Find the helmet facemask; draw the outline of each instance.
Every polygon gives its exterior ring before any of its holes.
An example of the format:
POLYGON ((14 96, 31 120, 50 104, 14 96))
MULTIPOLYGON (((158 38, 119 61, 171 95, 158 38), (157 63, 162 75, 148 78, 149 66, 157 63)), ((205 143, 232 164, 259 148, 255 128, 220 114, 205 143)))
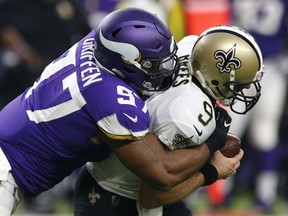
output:
POLYGON ((231 71, 230 76, 230 81, 224 84, 220 84, 215 80, 211 81, 212 85, 208 85, 204 78, 199 70, 194 74, 200 82, 205 91, 216 100, 220 100, 218 101, 225 106, 229 106, 232 111, 238 114, 245 114, 255 106, 259 99, 261 95, 261 85, 260 83, 264 73, 263 71, 259 71, 256 76, 255 81, 249 82, 244 82, 234 81, 235 74, 233 70, 231 71))
POLYGON ((246 113, 254 107, 258 101, 261 95, 261 87, 260 83, 261 79, 260 80, 256 80, 252 82, 241 82, 233 81, 226 83, 227 84, 217 86, 216 88, 219 93, 224 99, 219 100, 222 104, 226 106, 230 106, 230 109, 234 112, 238 114, 244 114, 246 113), (237 102, 237 106, 235 106, 236 104, 237 102))
POLYGON ((139 89, 142 93, 143 94, 150 95, 154 93, 154 92, 163 91, 169 88, 175 79, 179 71, 180 65, 179 59, 177 55, 176 56, 177 50, 177 46, 175 46, 173 52, 167 57, 160 59, 145 59, 141 61, 141 63, 134 61, 131 62, 133 65, 143 72, 148 75, 148 78, 141 83, 141 88, 139 89))

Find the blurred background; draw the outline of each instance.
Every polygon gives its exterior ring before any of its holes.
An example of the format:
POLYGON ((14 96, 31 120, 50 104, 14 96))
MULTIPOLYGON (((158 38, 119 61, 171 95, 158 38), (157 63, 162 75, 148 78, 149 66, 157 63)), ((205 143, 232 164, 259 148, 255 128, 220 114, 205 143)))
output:
MULTIPOLYGON (((30 86, 49 62, 56 58, 89 32, 106 14, 118 8, 131 7, 140 7, 157 14, 169 25, 177 42, 186 35, 194 34, 198 35, 204 30, 215 25, 226 24, 239 25, 254 36, 263 52, 264 62, 266 66, 266 73, 263 79, 263 92, 262 97, 254 109, 246 116, 233 116, 235 124, 231 126, 231 132, 241 137, 245 155, 240 168, 234 177, 224 181, 218 181, 214 184, 206 188, 202 188, 186 199, 195 216, 214 215, 287 215, 288 209, 288 148, 288 129, 287 76, 288 72, 287 47, 287 14, 288 0, 24 0, 0 0, 0 108, 30 86)), ((23 201, 14 216, 53 215, 72 216, 73 189, 78 170, 52 189, 41 194, 36 198, 23 201)))

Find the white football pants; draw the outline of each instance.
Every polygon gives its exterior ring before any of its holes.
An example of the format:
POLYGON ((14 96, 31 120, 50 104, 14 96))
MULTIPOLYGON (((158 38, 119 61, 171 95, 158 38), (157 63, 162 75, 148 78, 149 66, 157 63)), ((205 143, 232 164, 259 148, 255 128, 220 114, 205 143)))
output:
POLYGON ((9 163, 0 147, 0 215, 3 216, 10 216, 15 210, 17 206, 22 199, 23 198, 22 194, 18 188, 11 173, 10 172, 11 168, 9 163))

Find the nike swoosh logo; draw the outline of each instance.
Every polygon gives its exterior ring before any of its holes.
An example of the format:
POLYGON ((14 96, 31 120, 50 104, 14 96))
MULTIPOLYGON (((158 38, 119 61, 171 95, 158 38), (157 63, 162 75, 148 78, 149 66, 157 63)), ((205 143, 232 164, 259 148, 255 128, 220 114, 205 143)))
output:
POLYGON ((224 121, 224 127, 228 127, 232 124, 230 123, 226 123, 228 122, 224 121))
POLYGON ((201 130, 200 132, 198 129, 194 124, 193 126, 195 129, 199 137, 202 135, 203 131, 201 130))
POLYGON ((132 122, 136 123, 138 120, 138 118, 136 114, 135 117, 131 117, 131 116, 125 113, 123 113, 125 116, 129 118, 132 122))

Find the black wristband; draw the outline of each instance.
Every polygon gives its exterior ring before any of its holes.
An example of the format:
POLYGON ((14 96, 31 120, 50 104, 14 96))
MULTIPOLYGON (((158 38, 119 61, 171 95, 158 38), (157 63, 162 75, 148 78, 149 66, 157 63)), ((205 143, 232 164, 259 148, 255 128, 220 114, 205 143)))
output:
POLYGON ((217 181, 218 177, 218 173, 217 169, 211 164, 207 163, 198 171, 201 172, 204 176, 204 182, 203 186, 207 186, 212 184, 217 181))

